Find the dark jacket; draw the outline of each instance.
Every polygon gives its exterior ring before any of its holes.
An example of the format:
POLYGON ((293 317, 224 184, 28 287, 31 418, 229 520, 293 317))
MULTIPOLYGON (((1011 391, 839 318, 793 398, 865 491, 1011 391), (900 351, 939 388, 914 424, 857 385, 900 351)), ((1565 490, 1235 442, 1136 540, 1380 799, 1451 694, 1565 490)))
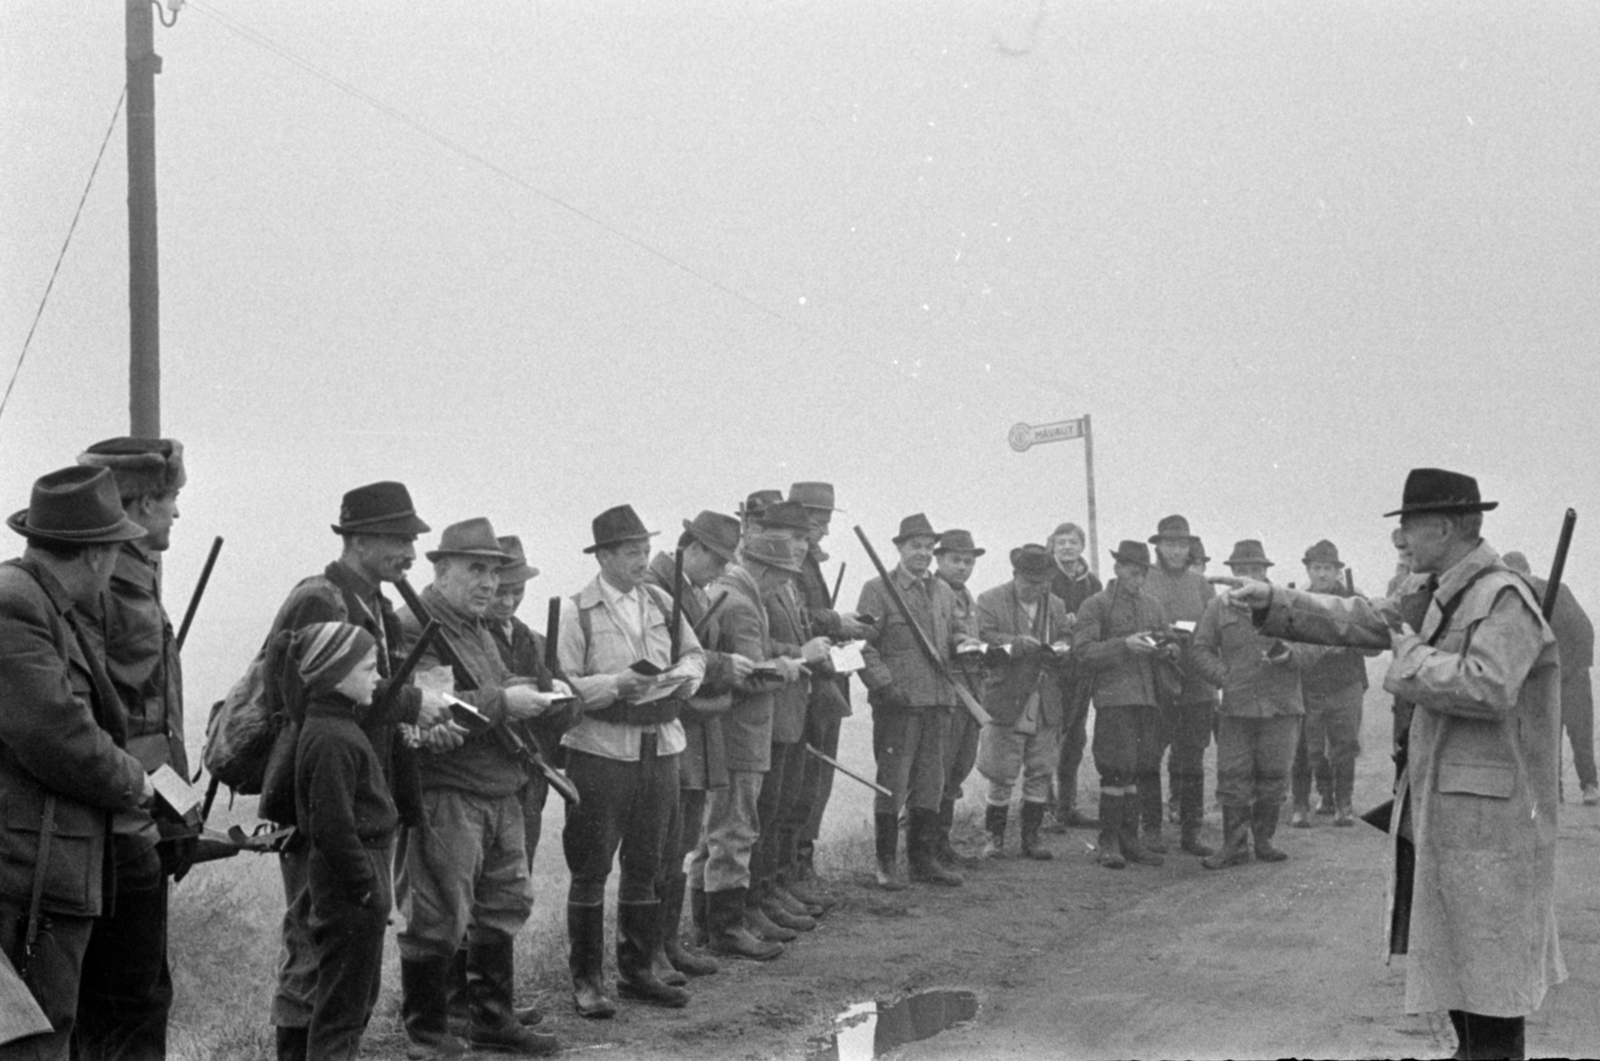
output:
MULTIPOLYGON (((688 699, 689 708, 678 716, 685 730, 686 748, 679 762, 679 787, 700 790, 726 787, 728 766, 720 713, 706 713, 705 709, 721 712, 732 693, 734 683, 729 651, 722 650, 720 643, 721 610, 704 623, 711 604, 707 593, 684 580, 683 615, 692 626, 705 632, 701 640, 707 673, 696 693, 688 699)), ((647 580, 670 594, 673 578, 673 558, 662 551, 652 559, 647 580)))
POLYGON ((1084 602, 1104 588, 1100 580, 1090 570, 1087 564, 1080 560, 1078 573, 1070 575, 1061 570, 1058 563, 1052 579, 1051 593, 1061 600, 1068 614, 1076 614, 1084 602))
POLYGON ((1282 665, 1266 661, 1265 654, 1275 640, 1258 632, 1250 616, 1228 606, 1220 597, 1208 604, 1195 638, 1192 658, 1203 675, 1223 691, 1219 715, 1252 719, 1304 715, 1300 675, 1302 667, 1321 650, 1302 644, 1288 644, 1290 660, 1282 665))
MULTIPOLYGON (((977 600, 966 585, 956 586, 941 575, 935 575, 950 588, 954 604, 954 626, 957 638, 980 639, 980 624, 977 600)), ((951 671, 954 676, 980 703, 984 696, 988 675, 981 658, 975 659, 959 656, 953 658, 951 671)))
MULTIPOLYGON (((1143 591, 1161 603, 1169 623, 1188 622, 1198 626, 1207 605, 1216 595, 1212 585, 1199 573, 1187 567, 1176 573, 1170 572, 1158 562, 1147 574, 1143 591)), ((1178 633, 1178 637, 1185 647, 1180 667, 1184 678, 1180 699, 1184 704, 1216 703, 1216 691, 1196 667, 1192 658, 1194 637, 1178 633)))
MULTIPOLYGON (((783 583, 768 588, 762 592, 762 601, 766 610, 772 646, 769 657, 780 656, 797 659, 801 658, 801 648, 809 638, 809 627, 799 599, 789 584, 783 583)), ((804 739, 805 718, 810 696, 809 679, 802 679, 778 686, 773 693, 773 714, 772 743, 777 744, 792 744, 804 739)))
POLYGON ((364 849, 385 847, 392 838, 399 818, 377 755, 356 719, 360 709, 348 697, 332 691, 307 702, 296 755, 296 784, 297 828, 334 871, 350 900, 357 901, 378 886, 364 849))
MULTIPOLYGON (((864 649, 865 667, 861 674, 870 691, 894 685, 913 707, 954 706, 959 702, 953 687, 922 654, 913 634, 885 588, 882 578, 876 577, 864 584, 857 611, 873 615, 878 621, 864 649)), ((899 565, 890 574, 934 652, 948 665, 960 633, 956 625, 954 595, 949 586, 931 572, 923 579, 915 579, 899 565)))
POLYGON ((54 825, 40 906, 44 911, 79 917, 100 915, 110 863, 107 850, 112 813, 138 807, 145 773, 140 761, 122 748, 126 732, 124 710, 97 654, 99 645, 78 629, 82 622, 60 582, 36 561, 25 558, 0 563, 0 895, 25 908, 30 902, 40 846, 40 830, 47 800, 54 803, 54 825))
POLYGON ((1093 683, 1093 699, 1096 708, 1122 706, 1154 706, 1158 704, 1154 656, 1137 654, 1124 643, 1128 635, 1141 632, 1159 634, 1167 632, 1168 620, 1161 603, 1144 592, 1132 593, 1123 590, 1119 580, 1114 579, 1109 587, 1086 600, 1078 611, 1072 638, 1072 652, 1081 674, 1093 683))
MULTIPOLYGON (((1030 698, 1037 692, 1040 698, 1042 724, 1054 728, 1063 725, 1063 695, 1057 659, 1047 647, 1012 657, 991 671, 982 704, 997 724, 1014 725, 1021 717, 1030 698)), ((1018 598, 1014 580, 981 593, 976 602, 978 636, 989 645, 1009 645, 1023 636, 1033 636, 1046 647, 1066 636, 1067 613, 1060 599, 1049 593, 1039 604, 1033 621, 1018 598)))
MULTIPOLYGON (((540 688, 548 688, 548 681, 561 676, 550 671, 546 663, 546 639, 513 615, 508 623, 492 622, 485 623, 507 668, 514 676, 534 679, 540 688)), ((563 762, 561 735, 574 719, 574 713, 570 705, 553 709, 538 717, 520 723, 521 728, 536 739, 539 750, 552 765, 561 766, 563 762)), ((544 775, 537 771, 529 771, 531 781, 544 782, 544 775)))
MULTIPOLYGON (((794 584, 807 615, 814 635, 838 638, 842 636, 840 617, 830 598, 831 589, 821 570, 821 563, 829 557, 813 544, 802 562, 800 575, 794 584)), ((847 717, 853 713, 849 695, 849 675, 821 675, 814 673, 810 692, 810 712, 814 718, 829 720, 847 717)))

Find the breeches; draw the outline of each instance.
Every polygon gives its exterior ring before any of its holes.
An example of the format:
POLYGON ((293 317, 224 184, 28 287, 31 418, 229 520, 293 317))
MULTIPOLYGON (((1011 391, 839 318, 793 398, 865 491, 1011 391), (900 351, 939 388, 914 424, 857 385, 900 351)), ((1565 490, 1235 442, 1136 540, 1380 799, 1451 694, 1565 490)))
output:
POLYGON ((1009 724, 992 723, 983 727, 978 750, 978 770, 989 783, 985 802, 990 806, 1005 806, 1009 804, 1019 773, 1023 780, 1022 799, 1028 803, 1048 803, 1050 799, 1050 781, 1056 764, 1061 733, 1058 727, 1042 726, 1034 733, 1021 733, 1009 724))
POLYGON ((655 901, 655 880, 659 876, 664 836, 679 800, 678 756, 656 756, 653 739, 645 738, 639 761, 615 760, 569 749, 568 776, 580 792, 581 804, 568 808, 562 843, 571 877, 569 903, 594 906, 603 902, 606 884, 614 859, 621 865, 620 903, 655 901))
POLYGON ((873 744, 877 763, 876 782, 894 793, 891 797, 875 796, 875 814, 897 814, 904 807, 937 811, 943 794, 945 777, 944 740, 949 727, 951 711, 945 707, 873 708, 873 744))
POLYGON ((1096 767, 1100 774, 1102 789, 1124 789, 1135 785, 1139 777, 1158 771, 1160 758, 1159 731, 1159 709, 1153 705, 1097 706, 1092 747, 1096 767))
POLYGON ((753 851, 759 832, 758 803, 763 787, 765 775, 759 772, 730 770, 726 787, 711 790, 705 795, 704 836, 696 848, 688 869, 690 887, 713 892, 748 887, 751 879, 750 866, 753 851))
POLYGON ((1258 802, 1283 803, 1287 791, 1289 775, 1301 724, 1300 716, 1283 715, 1266 718, 1244 718, 1224 715, 1219 720, 1217 739, 1218 802, 1225 807, 1242 808, 1258 802))
POLYGON ((423 821, 402 834, 397 895, 407 926, 398 934, 400 955, 407 960, 452 956, 465 937, 469 928, 515 936, 531 912, 533 896, 525 847, 525 827, 520 793, 490 798, 447 788, 425 788, 422 794, 423 821))

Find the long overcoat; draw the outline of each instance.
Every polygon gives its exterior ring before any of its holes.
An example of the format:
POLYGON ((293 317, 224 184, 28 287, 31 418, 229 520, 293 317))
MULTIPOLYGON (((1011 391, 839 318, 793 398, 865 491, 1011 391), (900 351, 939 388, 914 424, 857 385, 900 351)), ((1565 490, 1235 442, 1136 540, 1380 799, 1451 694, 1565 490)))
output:
MULTIPOLYGON (((1540 615, 1531 588, 1483 544, 1440 576, 1420 631, 1393 639, 1395 654, 1385 678, 1385 690, 1415 704, 1409 736, 1409 764, 1399 783, 1398 800, 1409 799, 1416 860, 1407 967, 1406 1011, 1460 1010, 1491 1016, 1523 1016, 1537 1009, 1549 987, 1566 978, 1556 930, 1554 895, 1560 724, 1558 652, 1552 632, 1540 615), (1443 612, 1459 594, 1451 615, 1443 612)), ((1380 610, 1366 599, 1316 595, 1274 587, 1271 604, 1261 621, 1264 631, 1288 639, 1377 649, 1392 642, 1380 610)))

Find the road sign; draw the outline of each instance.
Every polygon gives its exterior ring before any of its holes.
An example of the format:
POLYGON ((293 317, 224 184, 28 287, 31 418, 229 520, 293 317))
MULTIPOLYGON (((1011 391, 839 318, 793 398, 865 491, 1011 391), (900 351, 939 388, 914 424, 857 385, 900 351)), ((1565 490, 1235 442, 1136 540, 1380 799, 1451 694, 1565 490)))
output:
POLYGON ((1085 433, 1085 417, 1043 424, 1031 425, 1017 422, 1008 433, 1008 442, 1014 451, 1021 453, 1035 445, 1084 437, 1085 433))

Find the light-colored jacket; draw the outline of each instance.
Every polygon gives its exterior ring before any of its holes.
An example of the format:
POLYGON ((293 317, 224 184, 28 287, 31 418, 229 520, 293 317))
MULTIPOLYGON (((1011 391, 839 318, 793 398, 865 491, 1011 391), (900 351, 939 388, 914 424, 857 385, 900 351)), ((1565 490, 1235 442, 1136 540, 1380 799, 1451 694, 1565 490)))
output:
MULTIPOLYGON (((1407 1012, 1455 1009, 1492 1016, 1523 1016, 1537 1009, 1549 987, 1566 979, 1555 923, 1554 891, 1560 734, 1559 663, 1554 636, 1540 616, 1532 591, 1483 543, 1441 576, 1420 631, 1397 640, 1384 689, 1415 704, 1409 739, 1409 762, 1397 800, 1409 799, 1416 861, 1407 968, 1407 1012), (1460 601, 1442 630, 1442 608, 1460 593, 1460 601)), ((1275 588, 1261 627, 1270 634, 1318 643, 1374 648, 1390 644, 1391 637, 1377 609, 1368 600, 1307 594, 1275 588)))
MULTIPOLYGON (((1037 693, 1040 699, 1040 714, 1044 727, 1060 727, 1063 723, 1063 694, 1059 664, 1046 647, 1012 658, 992 670, 981 702, 996 724, 1015 725, 1024 713, 1029 700, 1037 693)), ((1046 594, 1038 606, 1044 613, 1040 619, 1030 620, 1017 595, 1014 580, 983 592, 976 600, 977 633, 987 645, 1009 645, 1025 635, 1038 638, 1045 647, 1066 637, 1067 615, 1063 602, 1052 593, 1046 594)))

